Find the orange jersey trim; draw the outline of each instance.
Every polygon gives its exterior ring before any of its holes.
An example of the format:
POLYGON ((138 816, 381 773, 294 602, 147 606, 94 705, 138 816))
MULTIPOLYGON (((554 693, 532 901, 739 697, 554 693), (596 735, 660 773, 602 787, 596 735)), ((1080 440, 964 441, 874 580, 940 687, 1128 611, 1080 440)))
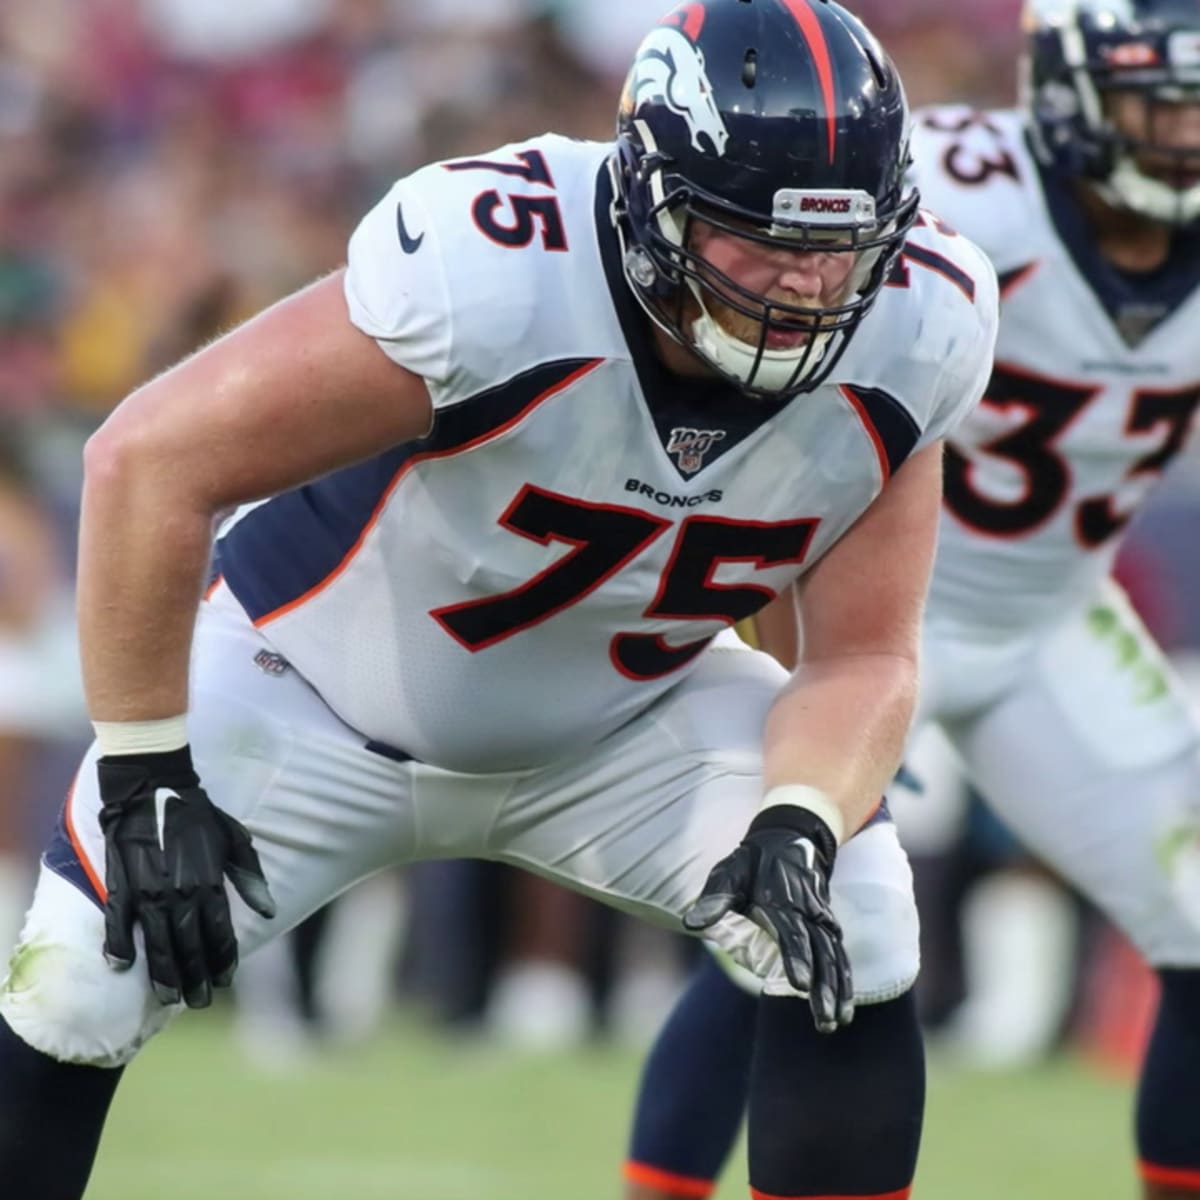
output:
POLYGON ((82 842, 78 835, 73 816, 73 804, 78 776, 75 776, 68 791, 64 808, 64 822, 69 840, 89 881, 103 904, 107 899, 107 891, 104 881, 92 866, 84 850, 82 842))
POLYGON ((860 422, 870 438, 875 450, 881 472, 882 482, 885 486, 890 478, 890 467, 886 449, 879 434, 860 400, 849 387, 842 385, 838 388, 858 415, 860 422))
POLYGON ((623 1175, 626 1180, 659 1190, 668 1194, 689 1200, 704 1200, 712 1194, 715 1188, 715 1181, 681 1175, 669 1172, 630 1160, 624 1164, 623 1175))
POLYGON ((341 561, 327 576, 299 597, 256 619, 252 624, 260 628, 298 608, 322 592, 344 572, 361 549, 399 484, 411 469, 422 463, 463 453, 494 439, 520 423, 535 407, 568 387, 603 363, 605 359, 595 359, 585 364, 535 397, 519 412, 503 424, 465 443, 447 449, 418 454, 406 460, 393 477, 369 517, 358 537, 341 561))
POLYGON ((1020 286, 1031 277, 1040 265, 1039 260, 1035 260, 1006 275, 1000 280, 999 297, 1001 301, 1005 300, 1020 286))

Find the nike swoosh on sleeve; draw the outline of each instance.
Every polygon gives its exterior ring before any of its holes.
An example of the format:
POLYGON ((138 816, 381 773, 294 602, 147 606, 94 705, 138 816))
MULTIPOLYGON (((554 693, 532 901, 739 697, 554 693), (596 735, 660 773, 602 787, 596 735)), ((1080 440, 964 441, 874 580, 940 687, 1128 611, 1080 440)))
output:
POLYGON ((414 238, 410 235, 405 225, 402 210, 402 205, 398 203, 396 209, 396 222, 400 245, 403 252, 410 255, 418 250, 423 242, 425 236, 423 232, 414 238))

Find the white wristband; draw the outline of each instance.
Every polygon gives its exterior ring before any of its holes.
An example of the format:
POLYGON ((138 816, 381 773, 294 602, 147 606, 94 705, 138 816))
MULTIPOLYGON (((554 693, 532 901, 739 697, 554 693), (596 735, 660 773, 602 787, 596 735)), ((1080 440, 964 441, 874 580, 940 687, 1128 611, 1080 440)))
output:
POLYGON ((101 755, 122 755, 170 752, 184 747, 188 742, 186 714, 159 720, 119 722, 92 722, 101 755))
POLYGON ((788 805, 805 809, 817 816, 829 827, 838 845, 842 844, 845 838, 845 818, 839 805, 823 790, 809 785, 793 784, 773 787, 764 796, 760 811, 776 805, 788 805))

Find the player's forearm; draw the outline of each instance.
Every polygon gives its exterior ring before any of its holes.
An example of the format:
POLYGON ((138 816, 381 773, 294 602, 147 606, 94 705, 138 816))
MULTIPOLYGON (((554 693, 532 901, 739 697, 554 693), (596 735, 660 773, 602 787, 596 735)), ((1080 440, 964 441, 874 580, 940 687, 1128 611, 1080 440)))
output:
POLYGON ((791 784, 803 784, 820 790, 839 808, 844 821, 844 836, 848 837, 867 820, 899 764, 915 704, 917 673, 915 661, 899 655, 856 655, 804 663, 774 705, 768 717, 765 739, 764 783, 766 790, 791 784))
POLYGON ((186 712, 189 653, 194 622, 205 579, 211 541, 211 513, 189 493, 184 466, 149 445, 102 432, 90 441, 86 456, 79 554, 78 605, 82 664, 89 711, 94 721, 154 721, 186 712))

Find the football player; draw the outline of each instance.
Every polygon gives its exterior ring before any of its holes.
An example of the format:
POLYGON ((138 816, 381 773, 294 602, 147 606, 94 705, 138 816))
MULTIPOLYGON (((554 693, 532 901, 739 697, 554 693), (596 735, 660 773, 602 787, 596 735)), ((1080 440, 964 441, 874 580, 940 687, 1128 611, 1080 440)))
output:
POLYGON ((910 1178, 920 1114, 921 1049, 907 993, 918 967, 910 871, 891 825, 867 822, 898 760, 914 700, 918 620, 932 560, 941 490, 941 436, 978 401, 990 369, 996 310, 995 274, 979 250, 918 217, 917 193, 905 183, 910 118, 895 67, 863 25, 837 4, 800 0, 708 0, 680 5, 640 45, 622 98, 615 144, 545 137, 422 169, 397 183, 352 235, 346 270, 317 281, 133 393, 88 444, 80 552, 79 627, 95 739, 68 799, 0 999, 0 1180, 19 1180, 22 1200, 80 1197, 121 1068, 181 1007, 205 1007, 238 959, 362 877, 392 862, 471 855, 517 864, 647 918, 704 933, 765 981, 751 1175, 759 1194, 892 1192, 910 1178), (895 1046, 889 1099, 847 1139, 836 1176, 812 1169, 804 1131, 847 1071, 855 1095, 877 1085, 885 1049, 895 1046), (804 577, 805 655, 793 678, 727 628, 804 577), (212 515, 240 504, 219 533, 208 587, 212 515), (857 1004, 881 1013, 848 1026, 857 1004))
MULTIPOLYGON (((1020 111, 981 113, 942 107, 919 114, 913 148, 924 202, 985 249, 999 272, 1002 302, 996 368, 981 405, 947 440, 944 514, 924 633, 919 721, 937 720, 957 748, 972 780, 1024 842, 1109 915, 1158 971, 1162 997, 1136 1100, 1141 1194, 1149 1200, 1200 1197, 1200 897, 1195 884, 1200 820, 1200 739, 1176 681, 1108 574, 1123 530, 1193 432, 1200 389, 1200 8, 1189 0, 1033 0, 1027 7, 1024 105, 1020 111)), ((736 1133, 750 1052, 748 1000, 711 966, 702 971, 663 1031, 646 1069, 626 1177, 630 1197, 706 1196, 736 1133)), ((795 614, 777 609, 761 631, 785 661, 796 652, 795 614)))

